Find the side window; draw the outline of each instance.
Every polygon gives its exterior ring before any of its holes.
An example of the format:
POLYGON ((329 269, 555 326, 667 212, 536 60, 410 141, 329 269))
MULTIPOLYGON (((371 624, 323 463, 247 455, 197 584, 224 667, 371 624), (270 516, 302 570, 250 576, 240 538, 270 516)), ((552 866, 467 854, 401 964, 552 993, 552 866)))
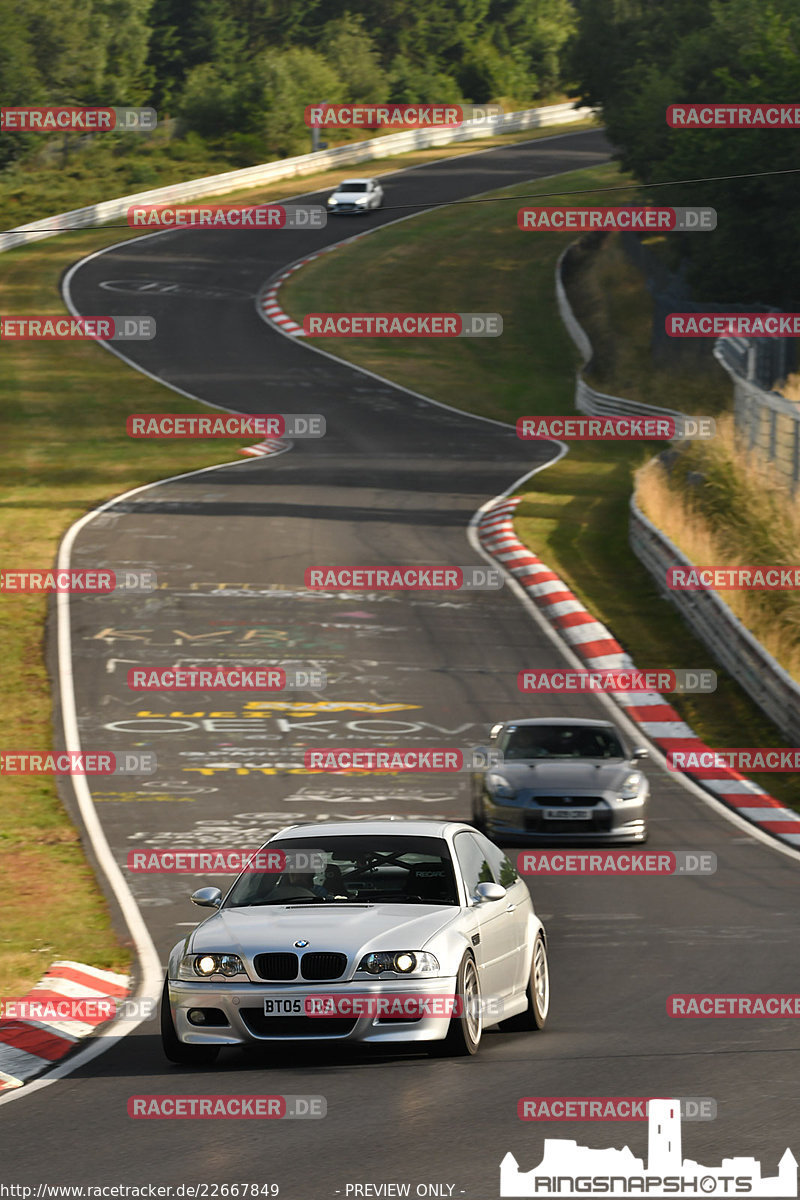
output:
POLYGON ((510 887, 520 878, 511 860, 506 856, 502 850, 482 835, 476 835, 476 839, 481 847, 490 866, 494 881, 506 888, 510 887))
POLYGON ((473 896, 479 883, 486 882, 494 882, 492 871, 485 852, 475 836, 465 831, 456 835, 454 842, 456 855, 462 875, 464 879, 468 895, 473 896))

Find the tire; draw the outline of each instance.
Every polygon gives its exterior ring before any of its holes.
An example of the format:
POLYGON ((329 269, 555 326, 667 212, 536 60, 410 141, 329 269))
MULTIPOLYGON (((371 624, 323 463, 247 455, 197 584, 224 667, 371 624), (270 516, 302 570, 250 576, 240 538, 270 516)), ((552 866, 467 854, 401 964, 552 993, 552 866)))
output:
POLYGON ((165 979, 161 1000, 160 1017, 162 1045, 164 1053, 168 1060, 181 1065, 194 1066, 210 1065, 216 1060, 220 1047, 211 1045, 190 1045, 181 1042, 176 1033, 169 1004, 168 979, 165 979))
POLYGON ((526 992, 528 1004, 526 1010, 499 1023, 502 1030, 512 1032, 541 1030, 545 1026, 549 1010, 550 993, 549 978, 549 966, 546 945, 543 935, 539 932, 534 943, 530 976, 526 992))
POLYGON ((473 801, 473 807, 472 824, 478 832, 488 835, 487 823, 486 821, 482 795, 473 801))
POLYGON ((471 955, 465 955, 459 967, 456 984, 456 996, 461 1000, 461 1013, 451 1017, 446 1037, 439 1041, 429 1043, 428 1048, 430 1055, 434 1057, 457 1057, 470 1056, 477 1053, 480 1045, 483 1025, 480 1007, 481 992, 477 966, 471 955))

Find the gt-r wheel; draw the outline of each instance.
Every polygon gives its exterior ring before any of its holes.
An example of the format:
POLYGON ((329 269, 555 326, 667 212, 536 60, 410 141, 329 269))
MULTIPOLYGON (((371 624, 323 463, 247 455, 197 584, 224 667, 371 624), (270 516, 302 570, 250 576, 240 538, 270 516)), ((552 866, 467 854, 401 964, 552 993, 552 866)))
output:
POLYGON ((479 1048, 482 1032, 481 992, 477 966, 471 955, 466 955, 459 968, 456 984, 456 999, 460 1006, 460 1013, 451 1017, 448 1032, 445 1038, 441 1041, 429 1043, 428 1049, 431 1055, 439 1057, 464 1056, 476 1054, 479 1048))
POLYGON ((508 1031, 541 1030, 545 1025, 549 1009, 550 996, 549 967, 545 941, 540 931, 536 937, 532 959, 530 976, 526 992, 528 1003, 526 1010, 500 1022, 501 1029, 508 1031))
POLYGON ((172 1062, 183 1065, 200 1066, 213 1063, 219 1054, 219 1047, 211 1045, 189 1045, 180 1041, 175 1030, 169 1003, 168 980, 165 980, 161 1001, 160 1016, 162 1045, 165 1056, 172 1062))

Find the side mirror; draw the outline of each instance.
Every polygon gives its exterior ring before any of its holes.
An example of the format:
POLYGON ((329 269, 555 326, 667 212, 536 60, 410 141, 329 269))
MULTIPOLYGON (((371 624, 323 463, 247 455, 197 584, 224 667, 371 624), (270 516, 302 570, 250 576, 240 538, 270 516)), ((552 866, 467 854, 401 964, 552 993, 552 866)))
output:
POLYGON ((638 747, 634 749, 631 757, 633 761, 650 757, 649 756, 649 749, 645 747, 638 747))
POLYGON ((506 888, 496 883, 483 882, 479 884, 476 889, 475 898, 478 903, 489 901, 498 901, 503 899, 506 895, 506 888))
POLYGON ((489 737, 491 741, 495 741, 499 734, 503 728, 503 723, 498 723, 491 728, 489 737))
POLYGON ((219 908, 222 900, 222 894, 220 889, 216 887, 204 887, 194 892, 190 898, 192 903, 200 907, 215 908, 219 908))

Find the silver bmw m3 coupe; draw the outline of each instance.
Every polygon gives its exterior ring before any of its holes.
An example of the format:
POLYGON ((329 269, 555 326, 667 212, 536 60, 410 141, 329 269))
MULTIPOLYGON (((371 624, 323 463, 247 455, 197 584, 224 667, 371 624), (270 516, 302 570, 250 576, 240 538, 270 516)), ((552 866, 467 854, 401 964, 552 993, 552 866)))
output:
POLYGON ((216 910, 171 951, 162 999, 162 1042, 167 1057, 174 1062, 203 1064, 213 1061, 222 1047, 311 1040, 371 1043, 420 1042, 433 1054, 471 1055, 477 1052, 485 1026, 535 1030, 543 1028, 549 1009, 549 977, 546 936, 527 887, 504 852, 470 826, 456 822, 373 820, 363 822, 293 826, 278 833, 262 849, 256 862, 269 859, 270 870, 245 869, 224 898, 216 887, 194 893, 193 902, 216 910))

